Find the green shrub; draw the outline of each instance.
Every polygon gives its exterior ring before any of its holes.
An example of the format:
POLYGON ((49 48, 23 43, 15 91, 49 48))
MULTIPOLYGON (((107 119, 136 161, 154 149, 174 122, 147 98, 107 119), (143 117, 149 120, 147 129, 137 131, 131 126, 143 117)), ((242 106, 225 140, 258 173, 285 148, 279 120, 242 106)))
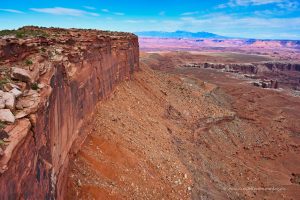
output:
POLYGON ((47 37, 49 36, 45 31, 41 30, 35 30, 23 28, 19 28, 21 29, 13 30, 1 30, 0 32, 0 36, 14 36, 18 38, 35 37, 39 37, 39 36, 43 37, 47 37))
POLYGON ((43 46, 41 49, 41 52, 46 52, 46 50, 43 46))
POLYGON ((5 123, 1 121, 0 122, 0 130, 4 128, 5 128, 5 123))
POLYGON ((38 88, 38 84, 37 83, 33 83, 31 86, 31 89, 36 90, 40 89, 38 88))
POLYGON ((5 84, 9 83, 11 81, 7 78, 0 78, 0 89, 2 90, 5 84))
POLYGON ((27 65, 32 65, 34 63, 32 61, 27 59, 25 62, 26 65, 29 66, 27 65))

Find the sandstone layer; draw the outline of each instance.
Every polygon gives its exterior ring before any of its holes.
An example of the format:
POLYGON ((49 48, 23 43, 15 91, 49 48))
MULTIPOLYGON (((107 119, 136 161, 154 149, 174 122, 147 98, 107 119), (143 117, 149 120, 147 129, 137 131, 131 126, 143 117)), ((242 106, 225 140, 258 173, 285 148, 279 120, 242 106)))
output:
POLYGON ((83 122, 93 111, 94 107, 98 101, 107 97, 118 83, 131 78, 131 74, 139 68, 139 49, 138 40, 135 35, 127 33, 90 30, 25 27, 11 32, 0 39, 1 77, 1 88, 5 93, 14 94, 15 104, 8 109, 11 113, 15 120, 6 123, 1 131, 1 146, 2 154, 0 158, 0 199, 61 199, 64 192, 62 188, 65 182, 65 170, 68 166, 70 149, 74 142, 80 144, 86 136, 80 131, 83 122))

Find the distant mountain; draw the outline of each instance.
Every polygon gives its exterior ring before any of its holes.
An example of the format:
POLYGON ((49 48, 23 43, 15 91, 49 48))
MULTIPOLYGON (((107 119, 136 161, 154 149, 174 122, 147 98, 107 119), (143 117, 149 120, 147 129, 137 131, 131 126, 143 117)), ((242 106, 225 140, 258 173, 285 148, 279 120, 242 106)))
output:
POLYGON ((215 34, 207 32, 192 32, 182 31, 170 32, 152 31, 148 31, 144 32, 136 32, 135 34, 141 37, 148 37, 167 38, 211 38, 226 39, 227 37, 222 36, 215 34))

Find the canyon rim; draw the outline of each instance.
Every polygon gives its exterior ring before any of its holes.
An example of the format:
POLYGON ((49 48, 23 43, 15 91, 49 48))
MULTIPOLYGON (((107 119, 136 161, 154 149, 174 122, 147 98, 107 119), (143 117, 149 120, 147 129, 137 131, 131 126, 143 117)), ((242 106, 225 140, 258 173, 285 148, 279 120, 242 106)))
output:
POLYGON ((121 2, 112 1, 27 1, 14 0, 2 2, 0 6, 0 200, 45 200, 160 199, 204 199, 235 199, 300 200, 300 10, 300 3, 296 0, 221 0, 181 2, 177 0, 149 1, 125 0, 121 2))

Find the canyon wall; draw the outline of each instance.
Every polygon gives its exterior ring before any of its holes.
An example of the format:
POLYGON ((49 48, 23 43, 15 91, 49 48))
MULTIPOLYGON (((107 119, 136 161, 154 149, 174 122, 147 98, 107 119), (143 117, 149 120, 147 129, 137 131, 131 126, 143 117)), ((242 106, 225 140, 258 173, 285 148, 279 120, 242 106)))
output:
MULTIPOLYGON (((17 118, 15 122, 4 129, 9 134, 8 144, 4 151, 4 156, 0 158, 1 171, 0 182, 0 199, 61 199, 63 195, 64 174, 68 164, 69 152, 73 143, 77 140, 84 138, 80 130, 84 120, 91 115, 97 102, 107 97, 113 90, 117 83, 130 78, 132 73, 139 68, 139 47, 137 38, 134 34, 124 33, 108 32, 92 30, 41 29, 34 27, 27 27, 26 30, 35 31, 43 31, 47 36, 32 37, 21 39, 10 37, 2 38, 0 44, 1 66, 5 65, 8 69, 17 66, 29 71, 33 71, 37 68, 40 76, 35 80, 39 84, 38 95, 38 106, 34 111, 23 117, 17 118), (32 66, 24 66, 24 58, 30 59, 32 66)), ((31 89, 26 86, 25 91, 31 89)))
POLYGON ((300 71, 300 64, 295 62, 287 62, 281 61, 283 62, 267 62, 245 63, 226 63, 228 64, 220 63, 210 63, 206 62, 200 63, 191 63, 180 65, 182 67, 187 67, 204 68, 220 70, 227 72, 243 74, 246 78, 250 78, 255 80, 254 85, 265 88, 275 88, 275 89, 279 88, 290 89, 294 90, 299 91, 300 85, 300 77, 299 79, 300 71))

